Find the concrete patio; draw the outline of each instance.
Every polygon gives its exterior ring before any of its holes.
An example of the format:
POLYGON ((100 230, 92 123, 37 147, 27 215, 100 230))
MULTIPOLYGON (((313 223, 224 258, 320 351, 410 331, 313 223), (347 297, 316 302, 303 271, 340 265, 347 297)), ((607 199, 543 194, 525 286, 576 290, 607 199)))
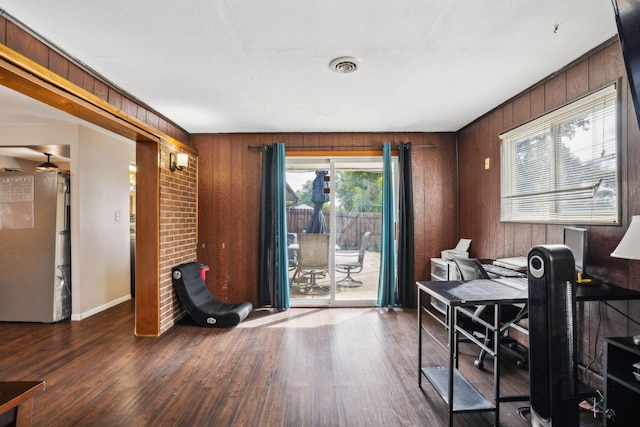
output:
MULTIPOLYGON (((337 286, 336 297, 336 301, 358 300, 356 301, 376 300, 378 293, 378 281, 380 261, 380 253, 367 251, 363 261, 363 268, 361 272, 352 274, 353 279, 364 282, 361 286, 353 287, 337 286)), ((330 297, 331 278, 328 270, 325 275, 316 275, 316 283, 323 288, 327 288, 326 292, 319 288, 312 288, 310 292, 304 292, 309 283, 309 279, 306 275, 301 278, 297 277, 291 284, 290 291, 290 298, 295 299, 316 300, 324 300, 330 297)), ((347 276, 343 272, 335 271, 335 280, 339 281, 347 276)), ((341 258, 337 254, 336 259, 336 263, 340 262, 341 258)), ((290 277, 293 277, 295 269, 290 272, 290 277)))

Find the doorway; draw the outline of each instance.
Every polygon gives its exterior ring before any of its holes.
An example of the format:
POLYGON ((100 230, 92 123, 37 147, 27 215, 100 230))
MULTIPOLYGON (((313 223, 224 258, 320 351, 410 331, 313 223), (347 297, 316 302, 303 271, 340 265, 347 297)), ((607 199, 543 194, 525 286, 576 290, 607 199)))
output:
POLYGON ((286 176, 287 202, 287 215, 289 254, 290 302, 292 307, 317 306, 375 306, 378 294, 378 283, 380 263, 382 212, 382 157, 345 157, 325 158, 292 156, 287 158, 286 176), (319 253, 310 259, 311 247, 319 240, 324 241, 319 253), (326 235, 325 239, 317 235, 326 235))

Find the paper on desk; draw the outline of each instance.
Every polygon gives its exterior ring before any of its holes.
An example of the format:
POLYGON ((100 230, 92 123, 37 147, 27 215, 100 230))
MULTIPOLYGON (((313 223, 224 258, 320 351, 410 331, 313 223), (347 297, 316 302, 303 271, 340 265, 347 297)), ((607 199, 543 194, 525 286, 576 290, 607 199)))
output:
POLYGON ((460 239, 454 250, 454 251, 459 252, 467 252, 469 249, 471 243, 471 239, 460 239))

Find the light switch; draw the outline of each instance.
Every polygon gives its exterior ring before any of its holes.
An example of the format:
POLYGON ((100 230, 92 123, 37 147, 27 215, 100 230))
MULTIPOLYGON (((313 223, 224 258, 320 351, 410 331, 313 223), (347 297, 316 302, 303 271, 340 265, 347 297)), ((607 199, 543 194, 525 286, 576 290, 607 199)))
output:
POLYGON ((490 168, 490 158, 485 158, 485 170, 491 169, 490 168))
POLYGON ((115 221, 118 222, 120 221, 120 211, 116 211, 115 214, 115 221))

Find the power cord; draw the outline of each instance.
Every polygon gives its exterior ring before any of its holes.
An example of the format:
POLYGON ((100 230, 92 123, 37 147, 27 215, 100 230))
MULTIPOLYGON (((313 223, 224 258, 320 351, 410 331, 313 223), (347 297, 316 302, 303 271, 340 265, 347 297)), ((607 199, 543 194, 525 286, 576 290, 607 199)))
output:
POLYGON ((605 305, 625 317, 625 318, 639 326, 640 326, 640 323, 612 305, 606 301, 599 301, 598 308, 598 325, 596 331, 596 335, 594 343, 593 357, 586 367, 585 367, 583 376, 585 384, 588 384, 587 379, 587 375, 589 372, 592 364, 595 362, 597 353, 600 330, 603 318, 603 305, 605 305))
POLYGON ((591 365, 595 362, 597 353, 598 345, 598 340, 600 332, 602 322, 603 318, 603 301, 600 301, 598 305, 598 324, 597 326, 593 349, 593 357, 585 367, 583 374, 583 382, 593 391, 599 392, 598 390, 594 389, 591 386, 588 381, 587 375, 591 369, 591 365))
POLYGON ((599 396, 596 397, 592 397, 594 403, 589 403, 588 399, 582 402, 586 404, 580 406, 594 413, 592 414, 595 419, 600 414, 604 414, 608 419, 615 419, 615 412, 609 409, 605 415, 604 412, 604 398, 600 390, 595 389, 587 382, 587 374, 590 372, 591 366, 596 360, 600 331, 603 319, 604 305, 612 309, 619 314, 623 316, 628 320, 640 326, 640 323, 628 315, 606 301, 599 301, 598 308, 598 323, 594 342, 593 357, 586 366, 583 373, 584 383, 599 396))
POLYGON ((595 390, 598 396, 593 397, 583 401, 578 405, 582 408, 593 413, 593 417, 594 419, 598 417, 598 415, 603 413, 603 409, 604 399, 602 394, 599 390, 595 390), (592 399, 592 402, 589 402, 589 399, 592 399))
POLYGON ((629 316, 629 315, 621 311, 614 306, 609 303, 610 302, 604 301, 603 302, 603 303, 618 313, 622 315, 627 319, 639 326, 640 326, 640 322, 637 321, 630 317, 629 316))

